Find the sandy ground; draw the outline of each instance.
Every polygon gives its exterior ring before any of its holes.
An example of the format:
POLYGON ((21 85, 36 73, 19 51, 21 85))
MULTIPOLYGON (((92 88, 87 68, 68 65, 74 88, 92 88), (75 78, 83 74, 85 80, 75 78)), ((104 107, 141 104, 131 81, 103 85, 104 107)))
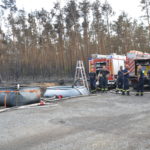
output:
POLYGON ((105 93, 95 96, 77 98, 71 99, 56 103, 50 104, 49 106, 30 108, 5 112, 0 114, 0 150, 150 150, 150 94, 145 94, 144 97, 126 96, 117 95, 109 93, 105 93))

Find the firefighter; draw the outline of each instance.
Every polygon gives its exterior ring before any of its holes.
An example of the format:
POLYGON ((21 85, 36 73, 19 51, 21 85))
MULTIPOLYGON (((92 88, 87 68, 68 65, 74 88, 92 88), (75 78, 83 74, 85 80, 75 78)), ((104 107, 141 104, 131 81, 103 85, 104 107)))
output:
POLYGON ((147 75, 149 79, 150 77, 150 70, 148 70, 147 75))
POLYGON ((147 74, 149 83, 149 88, 150 86, 150 70, 148 70, 147 74))
POLYGON ((97 92, 96 91, 96 72, 95 74, 94 69, 91 69, 91 72, 89 74, 90 83, 91 93, 97 92))
POLYGON ((129 69, 128 65, 126 65, 124 70, 123 71, 123 86, 122 95, 125 95, 126 92, 128 96, 130 95, 129 86, 129 72, 128 67, 129 69))
POLYGON ((148 80, 149 84, 149 88, 150 86, 150 70, 148 70, 147 75, 148 80))
POLYGON ((122 93, 123 87, 123 66, 120 66, 120 70, 118 71, 117 84, 116 92, 117 94, 120 90, 122 93))
POLYGON ((139 93, 142 97, 143 96, 144 84, 144 71, 142 70, 142 66, 140 65, 138 66, 137 75, 138 80, 137 87, 137 91, 136 96, 139 96, 139 93))
POLYGON ((101 90, 103 92, 108 90, 108 78, 109 72, 106 68, 106 66, 103 66, 102 70, 100 70, 99 75, 99 87, 101 90))

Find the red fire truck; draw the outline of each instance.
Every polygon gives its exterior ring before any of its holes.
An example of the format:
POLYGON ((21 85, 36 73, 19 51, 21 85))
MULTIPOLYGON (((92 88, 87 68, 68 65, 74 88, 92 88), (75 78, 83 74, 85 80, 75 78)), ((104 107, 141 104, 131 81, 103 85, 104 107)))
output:
POLYGON ((100 70, 101 70, 104 65, 105 65, 107 69, 108 69, 110 73, 108 79, 108 85, 110 86, 114 86, 116 82, 116 77, 118 72, 120 68, 120 66, 123 66, 124 69, 126 58, 126 56, 124 55, 110 54, 112 55, 106 55, 92 54, 92 56, 89 60, 89 72, 94 69, 97 74, 98 74, 100 70))
POLYGON ((142 67, 143 72, 144 70, 145 80, 145 85, 148 85, 149 81, 148 83, 149 78, 147 77, 147 73, 150 69, 150 54, 148 53, 144 53, 139 51, 131 50, 133 51, 129 51, 127 54, 127 59, 126 64, 128 64, 130 73, 130 78, 131 84, 135 89, 137 85, 137 69, 138 65, 141 65, 142 67))
POLYGON ((97 74, 102 68, 105 65, 107 69, 108 69, 110 73, 108 79, 108 85, 110 86, 114 86, 116 82, 116 80, 117 74, 120 68, 120 66, 123 66, 123 69, 127 63, 128 67, 129 65, 130 77, 130 82, 131 86, 136 87, 137 81, 137 67, 138 65, 142 65, 142 69, 144 70, 145 78, 145 83, 149 83, 147 81, 147 73, 149 69, 150 71, 150 54, 141 52, 139 51, 131 50, 133 51, 129 51, 126 56, 124 55, 110 54, 112 55, 106 55, 92 54, 92 56, 89 60, 89 72, 94 69, 97 74))

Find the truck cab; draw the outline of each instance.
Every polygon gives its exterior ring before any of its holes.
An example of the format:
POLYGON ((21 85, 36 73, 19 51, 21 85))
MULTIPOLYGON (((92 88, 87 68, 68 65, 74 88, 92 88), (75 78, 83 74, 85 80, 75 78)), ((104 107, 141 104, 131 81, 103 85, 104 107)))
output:
POLYGON ((147 74, 150 69, 150 58, 139 58, 141 59, 136 59, 134 60, 135 64, 134 62, 135 66, 135 71, 134 75, 130 75, 131 85, 134 86, 132 87, 136 89, 137 83, 138 82, 137 77, 138 66, 141 65, 142 67, 142 71, 143 69, 145 77, 144 80, 144 85, 149 86, 149 79, 147 75, 147 74))
POLYGON ((149 85, 148 82, 149 84, 148 80, 149 80, 147 76, 147 74, 150 69, 150 58, 146 59, 136 59, 135 62, 135 75, 137 75, 137 69, 138 65, 141 65, 142 67, 143 72, 144 71, 145 78, 144 83, 145 85, 149 85))

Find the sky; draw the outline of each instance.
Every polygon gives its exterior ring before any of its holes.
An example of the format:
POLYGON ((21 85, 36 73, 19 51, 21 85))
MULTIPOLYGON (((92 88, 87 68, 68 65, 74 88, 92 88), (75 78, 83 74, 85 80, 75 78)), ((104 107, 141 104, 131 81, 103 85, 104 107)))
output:
MULTIPOLYGON (((107 0, 111 5, 113 9, 116 13, 116 17, 117 16, 123 11, 127 12, 128 13, 130 17, 138 19, 141 19, 138 17, 142 16, 142 14, 140 4, 140 0, 107 0)), ((23 8, 28 11, 32 11, 36 9, 41 9, 42 7, 46 9, 46 10, 50 10, 53 6, 54 2, 55 2, 59 1, 61 4, 61 6, 64 6, 67 0, 16 0, 17 4, 17 5, 19 8, 23 8)), ((90 2, 96 1, 94 0, 90 0, 90 2)), ((75 1, 79 1, 81 0, 77 0, 75 1)), ((101 0, 102 2, 105 0, 101 0)))

